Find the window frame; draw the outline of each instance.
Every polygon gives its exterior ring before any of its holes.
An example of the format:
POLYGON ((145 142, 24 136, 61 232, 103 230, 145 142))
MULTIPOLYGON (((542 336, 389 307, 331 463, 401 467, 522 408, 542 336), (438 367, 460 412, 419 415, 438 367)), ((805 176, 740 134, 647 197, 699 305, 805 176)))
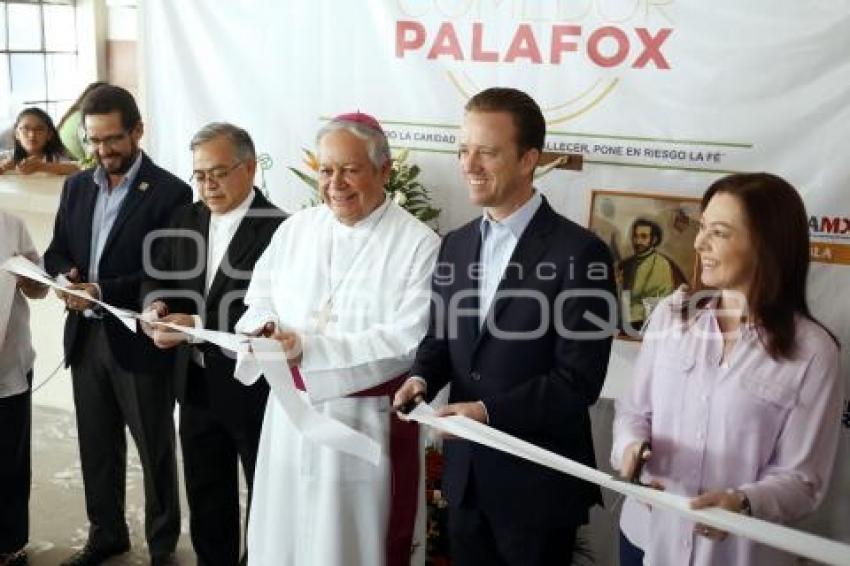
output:
POLYGON ((78 4, 77 0, 0 0, 0 9, 3 13, 4 34, 0 43, 0 56, 5 56, 5 65, 0 65, 5 76, 8 87, 6 95, 13 99, 15 91, 15 78, 12 71, 12 59, 14 55, 41 55, 41 70, 44 97, 40 98, 28 99, 17 101, 17 105, 21 107, 37 106, 42 108, 56 120, 60 118, 59 110, 63 103, 69 104, 74 101, 74 96, 66 97, 51 96, 49 65, 48 59, 52 55, 74 55, 78 69, 79 67, 80 48, 78 35, 79 23, 78 4), (10 37, 9 5, 24 5, 37 6, 39 15, 40 49, 10 49, 10 37), (45 27, 45 6, 69 6, 73 9, 74 21, 74 49, 47 49, 47 42, 45 27))

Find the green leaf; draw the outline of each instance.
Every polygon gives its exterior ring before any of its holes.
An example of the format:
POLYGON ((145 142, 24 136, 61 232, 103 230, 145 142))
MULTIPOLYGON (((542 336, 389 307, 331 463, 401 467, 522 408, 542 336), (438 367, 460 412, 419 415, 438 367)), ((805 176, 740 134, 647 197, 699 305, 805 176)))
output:
POLYGON ((421 221, 426 222, 435 219, 439 215, 441 211, 440 209, 429 208, 420 212, 417 216, 421 221))
POLYGON ((394 163, 401 164, 405 162, 409 155, 409 150, 408 148, 404 148, 398 153, 394 159, 394 163))
POLYGON ((318 181, 313 177, 304 173, 301 171, 293 167, 288 167, 289 170, 297 176, 300 180, 309 185, 314 192, 318 193, 318 181))

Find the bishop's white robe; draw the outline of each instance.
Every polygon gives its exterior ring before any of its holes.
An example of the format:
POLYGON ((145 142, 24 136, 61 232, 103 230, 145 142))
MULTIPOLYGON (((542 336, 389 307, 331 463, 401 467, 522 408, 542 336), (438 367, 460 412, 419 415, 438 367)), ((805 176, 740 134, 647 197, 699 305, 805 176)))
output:
POLYGON ((382 205, 351 228, 337 221, 326 205, 302 210, 283 222, 256 266, 245 300, 249 307, 236 329, 249 332, 272 320, 301 334, 303 341, 303 359, 299 369, 307 391, 303 394, 316 409, 370 436, 383 446, 379 466, 310 442, 293 428, 273 394, 269 396, 260 441, 248 532, 248 557, 251 565, 268 566, 380 566, 384 564, 391 492, 389 453, 391 401, 390 397, 349 397, 395 378, 410 369, 416 349, 427 328, 430 282, 440 241, 433 231, 387 198, 382 205), (317 314, 332 293, 332 320, 320 334, 317 314))

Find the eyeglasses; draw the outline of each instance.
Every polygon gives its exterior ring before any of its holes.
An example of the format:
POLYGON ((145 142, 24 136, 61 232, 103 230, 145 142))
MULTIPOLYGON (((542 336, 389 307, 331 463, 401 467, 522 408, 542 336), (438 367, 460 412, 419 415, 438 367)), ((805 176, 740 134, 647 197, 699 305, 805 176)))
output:
POLYGON ((130 132, 126 130, 120 134, 111 135, 103 138, 90 137, 86 136, 84 139, 84 144, 93 149, 99 146, 102 146, 111 148, 123 141, 130 132))
POLYGON ((220 182, 227 178, 233 171, 244 163, 244 161, 238 161, 229 167, 225 166, 219 166, 203 170, 199 169, 194 171, 189 180, 199 186, 203 185, 208 181, 220 182))

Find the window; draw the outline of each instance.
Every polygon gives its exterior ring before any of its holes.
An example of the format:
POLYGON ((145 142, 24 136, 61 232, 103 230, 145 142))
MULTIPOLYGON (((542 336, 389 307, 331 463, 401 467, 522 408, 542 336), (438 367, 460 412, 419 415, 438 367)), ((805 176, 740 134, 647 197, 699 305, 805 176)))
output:
POLYGON ((14 115, 24 106, 38 106, 44 109, 57 121, 78 94, 77 74, 78 58, 75 0, 0 0, 0 114, 7 113, 14 115))

